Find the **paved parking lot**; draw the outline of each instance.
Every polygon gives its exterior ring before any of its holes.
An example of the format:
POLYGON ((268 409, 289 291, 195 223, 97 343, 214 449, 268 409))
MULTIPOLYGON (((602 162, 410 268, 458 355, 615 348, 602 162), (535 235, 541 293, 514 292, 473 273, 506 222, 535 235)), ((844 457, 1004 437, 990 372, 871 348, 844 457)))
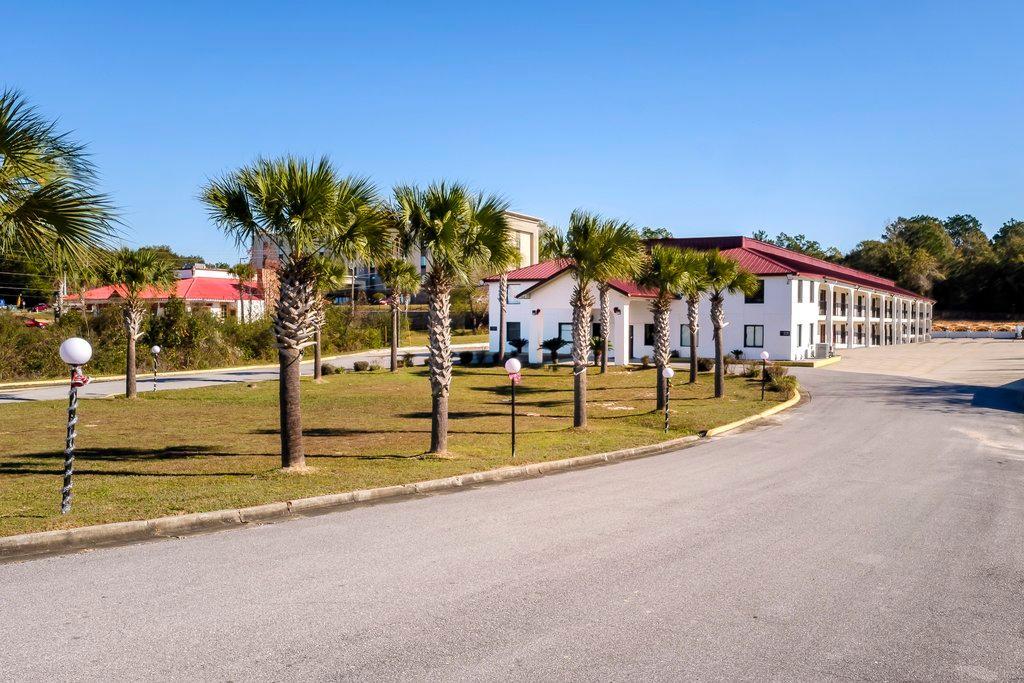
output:
POLYGON ((1024 391, 1024 341, 993 339, 938 339, 926 343, 901 345, 893 347, 877 347, 840 350, 842 361, 826 369, 830 371, 893 375, 976 386, 1003 387, 1024 391))

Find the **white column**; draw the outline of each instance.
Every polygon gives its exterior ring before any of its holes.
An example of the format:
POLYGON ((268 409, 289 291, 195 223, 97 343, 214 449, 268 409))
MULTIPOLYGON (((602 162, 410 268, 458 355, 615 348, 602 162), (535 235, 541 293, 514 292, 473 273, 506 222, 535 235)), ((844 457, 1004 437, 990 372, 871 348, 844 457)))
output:
POLYGON ((879 298, 880 314, 879 318, 880 344, 882 346, 887 346, 886 335, 887 330, 886 313, 886 295, 881 294, 879 298))
MULTIPOLYGON (((542 308, 536 315, 532 315, 529 319, 528 344, 528 359, 531 364, 541 364, 543 361, 543 350, 540 345, 543 339, 544 316, 542 308)), ((524 299, 522 305, 532 305, 532 302, 528 299, 524 299)))
POLYGON ((833 318, 834 312, 834 285, 827 282, 826 305, 826 327, 825 332, 826 338, 822 341, 829 344, 830 348, 834 345, 834 322, 833 318))
POLYGON ((630 315, 630 307, 628 303, 623 303, 619 308, 621 312, 617 314, 613 311, 611 323, 612 327, 612 340, 615 364, 623 366, 628 365, 629 361, 629 337, 630 315))
POLYGON ((902 302, 899 296, 893 296, 893 340, 895 345, 899 345, 902 344, 902 329, 901 314, 902 302))
POLYGON ((850 294, 847 300, 847 348, 853 348, 854 344, 853 326, 855 289, 850 288, 850 294))

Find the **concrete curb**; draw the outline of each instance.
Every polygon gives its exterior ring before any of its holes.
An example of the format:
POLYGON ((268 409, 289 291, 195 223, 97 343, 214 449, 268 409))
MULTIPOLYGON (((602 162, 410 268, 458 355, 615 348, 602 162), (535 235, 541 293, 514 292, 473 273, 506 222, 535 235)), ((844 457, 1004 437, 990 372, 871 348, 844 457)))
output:
MULTIPOLYGON (((270 369, 278 368, 278 363, 254 365, 221 367, 201 369, 160 372, 160 378, 190 375, 202 373, 215 373, 237 371, 246 371, 270 369)), ((26 381, 0 383, 0 390, 9 389, 24 389, 67 384, 69 379, 59 379, 35 380, 26 381)), ((376 353, 390 353, 390 349, 371 349, 360 351, 324 357, 320 360, 325 362, 376 353)), ((456 351, 474 349, 480 346, 486 346, 487 342, 472 342, 460 344, 452 344, 452 350, 456 351)), ((92 377, 91 381, 97 382, 110 381, 117 381, 125 379, 125 375, 117 375, 92 377)), ((428 350, 426 346, 399 347, 398 353, 415 352, 424 352, 428 350)), ((146 380, 149 376, 141 372, 137 378, 141 381, 146 380)), ((301 361, 305 363, 312 363, 312 358, 301 361)))
POLYGON ((797 390, 792 398, 784 402, 755 415, 707 430, 703 436, 709 438, 727 432, 754 421, 765 418, 787 409, 799 403, 801 399, 801 393, 797 390))
POLYGON ((305 498, 250 507, 179 515, 143 520, 111 523, 61 530, 38 532, 0 538, 0 562, 106 546, 192 534, 295 518, 356 504, 453 491, 473 486, 543 476, 548 474, 656 455, 687 447, 705 439, 779 412, 797 404, 801 398, 798 392, 795 397, 756 415, 709 430, 703 435, 691 435, 653 444, 609 452, 523 465, 510 466, 438 479, 399 485, 305 498))

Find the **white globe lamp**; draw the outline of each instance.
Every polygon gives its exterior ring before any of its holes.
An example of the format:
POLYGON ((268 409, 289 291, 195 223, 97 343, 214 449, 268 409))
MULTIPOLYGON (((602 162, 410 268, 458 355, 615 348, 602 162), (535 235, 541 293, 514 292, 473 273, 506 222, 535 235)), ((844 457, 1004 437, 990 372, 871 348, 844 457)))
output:
POLYGON ((157 355, 161 352, 162 348, 158 345, 153 345, 150 350, 153 355, 157 355))
POLYGON ((675 373, 674 369, 670 367, 665 367, 662 372, 663 377, 667 379, 671 379, 675 373))
POLYGON ((512 375, 520 372, 522 366, 520 361, 516 358, 510 358, 505 362, 504 367, 508 374, 512 375))
POLYGON ((59 346, 59 354, 62 360, 67 364, 73 366, 78 366, 83 365, 91 359, 92 353, 92 347, 85 339, 74 337, 66 340, 59 346))
POLYGON ((770 356, 769 352, 765 351, 762 351, 760 355, 761 359, 766 361, 767 360, 768 360, 770 356))

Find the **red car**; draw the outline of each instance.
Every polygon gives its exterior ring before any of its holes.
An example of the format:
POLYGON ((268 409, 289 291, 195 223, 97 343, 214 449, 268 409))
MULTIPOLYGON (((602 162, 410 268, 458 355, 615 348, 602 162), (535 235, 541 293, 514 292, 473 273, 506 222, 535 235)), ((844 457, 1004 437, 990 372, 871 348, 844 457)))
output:
POLYGON ((25 320, 25 325, 29 327, 36 327, 43 328, 49 325, 50 323, 49 321, 39 320, 30 318, 25 320))
POLYGON ((35 312, 43 312, 49 310, 50 306, 45 303, 40 303, 28 310, 35 312))

